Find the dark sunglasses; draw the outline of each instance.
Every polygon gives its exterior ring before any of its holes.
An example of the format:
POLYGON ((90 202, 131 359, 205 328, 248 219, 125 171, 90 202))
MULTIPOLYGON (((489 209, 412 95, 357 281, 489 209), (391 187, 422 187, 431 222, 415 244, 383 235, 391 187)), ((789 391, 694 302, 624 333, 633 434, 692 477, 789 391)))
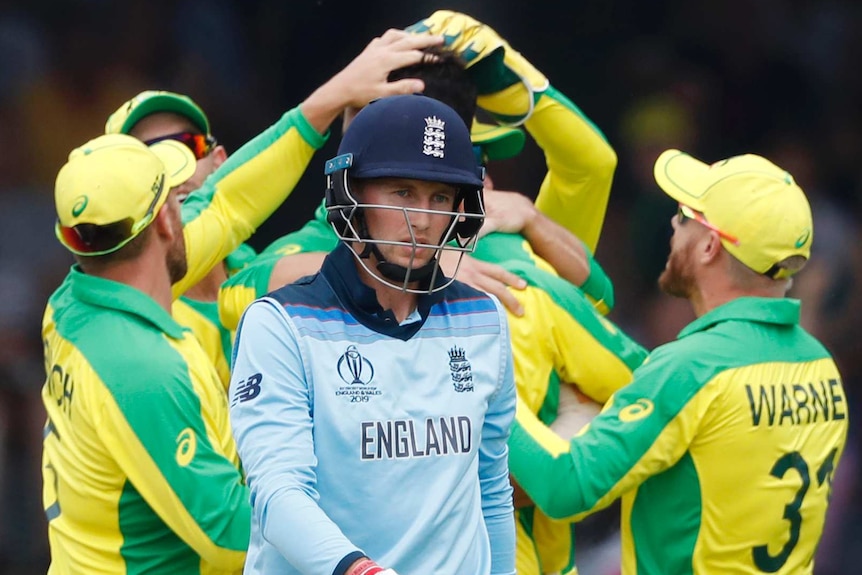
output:
POLYGON ((153 219, 155 215, 155 209, 164 191, 165 185, 165 178, 163 174, 158 189, 144 216, 140 220, 136 221, 131 217, 112 223, 104 225, 86 224, 79 224, 75 226, 64 226, 57 222, 55 228, 55 232, 60 241, 74 253, 87 256, 94 256, 107 254, 115 251, 123 247, 138 235, 153 219))
POLYGON ((148 146, 164 140, 173 140, 182 143, 191 150, 196 160, 200 160, 208 156, 218 144, 217 140, 213 136, 195 133, 185 132, 181 132, 158 137, 143 142, 148 146))

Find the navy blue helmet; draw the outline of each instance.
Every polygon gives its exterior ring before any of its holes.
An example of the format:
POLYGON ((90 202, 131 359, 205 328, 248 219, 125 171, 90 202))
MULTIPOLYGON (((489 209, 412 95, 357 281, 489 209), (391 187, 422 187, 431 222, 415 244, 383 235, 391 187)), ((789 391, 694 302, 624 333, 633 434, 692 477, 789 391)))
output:
MULTIPOLYGON (((364 224, 363 211, 372 208, 389 209, 393 207, 359 203, 350 188, 351 179, 403 178, 446 183, 458 188, 454 211, 445 213, 451 217, 451 224, 436 245, 404 244, 415 248, 435 247, 437 254, 442 250, 472 251, 484 218, 483 195, 484 168, 477 163, 468 127, 453 109, 440 101, 421 95, 402 95, 375 100, 358 113, 344 134, 336 157, 326 162, 325 170, 327 185, 325 202, 329 222, 342 241, 363 243, 366 247, 358 260, 377 279, 405 291, 430 292, 446 286, 437 281, 438 268, 436 257, 420 268, 411 269, 385 262, 364 224), (379 262, 376 273, 363 262, 373 252, 379 262), (430 286, 410 290, 408 283, 424 280, 430 286)), ((413 210, 404 208, 406 218, 413 210)))

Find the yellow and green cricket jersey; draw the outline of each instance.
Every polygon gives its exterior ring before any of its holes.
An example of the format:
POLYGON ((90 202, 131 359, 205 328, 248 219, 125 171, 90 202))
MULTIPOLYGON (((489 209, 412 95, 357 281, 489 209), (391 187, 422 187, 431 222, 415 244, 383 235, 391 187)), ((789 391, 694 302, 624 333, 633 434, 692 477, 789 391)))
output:
POLYGON ((42 393, 48 416, 43 447, 44 503, 49 525, 52 562, 49 573, 233 573, 241 570, 249 537, 250 508, 229 426, 226 396, 214 370, 193 334, 179 325, 155 300, 127 285, 87 275, 74 267, 60 290, 52 296, 53 322, 44 339, 48 377, 42 393))
POLYGON ((321 252, 328 253, 338 245, 339 241, 331 226, 327 221, 327 215, 323 202, 315 210, 314 217, 298 230, 287 234, 275 240, 244 268, 223 283, 220 291, 218 304, 220 321, 226 328, 235 331, 245 308, 258 298, 268 293, 271 275, 275 266, 282 257, 303 253, 321 252))
MULTIPOLYGON (((51 551, 50 574, 143 573, 213 574, 241 571, 250 534, 250 509, 247 490, 242 481, 227 415, 226 395, 214 367, 194 335, 180 325, 151 298, 127 285, 86 275, 75 266, 47 303, 42 329, 47 377, 42 396, 48 414, 43 449, 43 490, 51 551)), ((233 155, 182 204, 188 272, 173 288, 175 298, 200 280, 255 230, 293 189, 312 156, 325 141, 295 108, 233 155)))
MULTIPOLYGON (((173 301, 171 314, 179 324, 190 329, 197 338, 217 372, 224 388, 227 392, 230 379, 230 361, 232 349, 232 331, 223 326, 219 318, 217 301, 201 301, 184 295, 173 301)), ((233 275, 256 257, 255 250, 246 244, 242 244, 225 259, 225 265, 228 276, 233 275)))
POLYGON ((799 325, 799 301, 787 299, 744 297, 729 302, 700 317, 682 331, 677 340, 656 349, 634 375, 634 381, 615 394, 603 411, 580 435, 567 444, 518 416, 510 443, 510 470, 542 510, 554 517, 581 517, 622 497, 623 575, 745 573, 812 574, 813 558, 823 529, 833 476, 844 449, 848 426, 846 397, 838 370, 828 351, 799 325))
MULTIPOLYGON (((633 371, 647 358, 647 352, 598 312, 588 300, 570 283, 533 265, 515 260, 496 262, 526 280, 528 285, 525 290, 511 290, 526 311, 523 317, 508 315, 519 407, 517 418, 529 418, 550 433, 548 426, 557 418, 561 385, 575 384, 584 394, 601 403, 605 402, 613 393, 631 381, 633 371)), ((533 506, 517 510, 518 538, 517 562, 519 575, 527 575, 572 570, 575 562, 574 532, 570 521, 553 521, 533 506)), ((524 444, 517 446, 510 445, 510 459, 517 452, 525 461, 536 455, 540 459, 546 456, 542 449, 524 449, 524 444)), ((501 248, 505 248, 508 238, 503 235, 501 248)), ((527 493, 532 498, 531 490, 522 485, 527 493)), ((525 429, 532 430, 534 426, 524 425, 525 429)))

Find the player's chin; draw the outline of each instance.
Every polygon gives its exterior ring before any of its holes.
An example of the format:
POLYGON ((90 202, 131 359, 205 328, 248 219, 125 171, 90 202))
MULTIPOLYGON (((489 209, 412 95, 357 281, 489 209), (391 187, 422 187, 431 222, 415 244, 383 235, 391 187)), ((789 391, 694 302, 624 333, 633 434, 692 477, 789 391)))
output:
POLYGON ((416 247, 409 245, 398 245, 393 251, 393 257, 402 258, 406 261, 412 259, 426 263, 434 256, 436 250, 432 248, 416 247))
POLYGON ((405 268, 419 268, 429 263, 434 255, 436 250, 430 249, 420 249, 415 249, 415 253, 409 248, 406 253, 402 252, 398 253, 391 261, 405 268))

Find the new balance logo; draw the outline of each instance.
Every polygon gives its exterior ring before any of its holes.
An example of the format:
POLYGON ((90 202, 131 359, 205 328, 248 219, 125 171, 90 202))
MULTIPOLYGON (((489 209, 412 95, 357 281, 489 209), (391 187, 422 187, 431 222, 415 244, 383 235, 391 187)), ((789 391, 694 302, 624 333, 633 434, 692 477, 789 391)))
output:
POLYGON ((231 406, 254 399, 258 396, 261 390, 260 383, 261 385, 262 377, 261 373, 256 373, 246 379, 240 381, 237 385, 232 399, 231 406))

